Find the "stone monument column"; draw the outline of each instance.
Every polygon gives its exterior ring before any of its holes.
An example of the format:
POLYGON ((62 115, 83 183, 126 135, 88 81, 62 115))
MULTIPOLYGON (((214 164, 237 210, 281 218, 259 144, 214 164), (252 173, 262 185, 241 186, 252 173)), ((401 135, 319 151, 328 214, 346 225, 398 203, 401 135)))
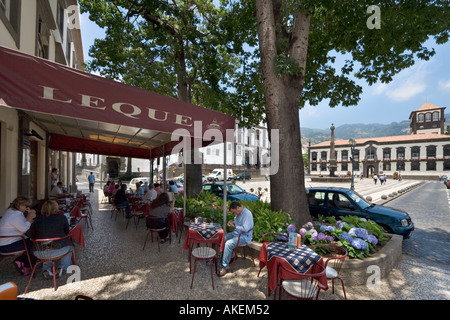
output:
POLYGON ((329 175, 330 177, 334 177, 335 176, 335 172, 337 169, 336 159, 335 154, 335 147, 334 136, 334 132, 335 128, 333 123, 330 129, 331 131, 330 151, 330 155, 329 168, 330 173, 329 175))

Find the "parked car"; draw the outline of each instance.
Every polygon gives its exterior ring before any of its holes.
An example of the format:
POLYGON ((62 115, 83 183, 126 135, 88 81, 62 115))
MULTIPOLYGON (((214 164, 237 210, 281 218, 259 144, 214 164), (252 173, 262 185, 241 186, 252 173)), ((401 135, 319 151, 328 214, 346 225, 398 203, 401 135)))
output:
MULTIPOLYGON (((256 195, 245 191, 245 190, 233 183, 227 183, 227 200, 236 201, 241 201, 239 200, 248 201, 259 201, 259 197, 256 195)), ((207 183, 203 184, 202 188, 204 192, 210 192, 216 195, 221 198, 223 198, 224 183, 207 183)))
POLYGON ((250 180, 251 178, 251 174, 248 172, 244 172, 246 173, 240 173, 235 176, 235 179, 241 181, 239 180, 243 180, 245 177, 245 180, 250 180))
POLYGON ((173 181, 176 186, 178 190, 178 193, 182 195, 184 192, 184 186, 182 182, 178 180, 174 179, 169 179, 167 180, 166 181, 166 185, 169 186, 169 181, 173 181))
POLYGON ((130 182, 128 186, 129 189, 136 190, 136 183, 138 182, 142 182, 144 185, 146 181, 149 185, 152 183, 152 179, 149 177, 139 177, 137 178, 133 178, 130 182))
POLYGON ((343 216, 351 215, 372 220, 381 226, 389 233, 400 235, 407 239, 414 229, 414 225, 408 213, 397 209, 369 203, 365 200, 357 193, 350 189, 343 188, 323 187, 307 188, 307 196, 310 212, 313 217, 324 216, 332 216, 339 220, 343 216))
MULTIPOLYGON (((207 180, 210 181, 223 181, 224 179, 224 169, 218 168, 216 169, 215 169, 207 176, 207 180)), ((227 169, 227 181, 231 181, 233 178, 234 177, 232 169, 227 169)))

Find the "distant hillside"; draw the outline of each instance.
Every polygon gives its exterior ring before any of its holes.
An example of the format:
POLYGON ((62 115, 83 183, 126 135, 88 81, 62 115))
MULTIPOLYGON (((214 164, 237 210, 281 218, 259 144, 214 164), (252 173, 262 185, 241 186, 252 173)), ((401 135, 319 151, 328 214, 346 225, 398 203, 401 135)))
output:
MULTIPOLYGON (((389 124, 346 124, 336 127, 335 132, 335 138, 347 140, 351 138, 355 139, 362 138, 393 136, 409 134, 409 120, 398 122, 393 122, 389 124)), ((325 141, 329 141, 331 133, 329 129, 317 129, 305 128, 301 127, 302 142, 303 146, 307 146, 310 141, 312 145, 325 141)), ((450 119, 450 114, 445 114, 445 120, 450 119)), ((450 122, 446 121, 445 126, 450 125, 450 122)))

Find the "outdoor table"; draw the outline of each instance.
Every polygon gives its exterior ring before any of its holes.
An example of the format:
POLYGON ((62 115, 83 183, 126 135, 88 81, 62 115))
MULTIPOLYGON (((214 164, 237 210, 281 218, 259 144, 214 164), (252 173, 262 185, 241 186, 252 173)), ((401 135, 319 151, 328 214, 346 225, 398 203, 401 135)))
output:
POLYGON ((145 216, 148 216, 150 209, 150 204, 145 202, 140 201, 136 201, 131 204, 131 211, 143 212, 145 216))
POLYGON ((68 226, 70 229, 69 233, 71 236, 73 241, 79 243, 84 249, 85 245, 83 231, 82 227, 81 225, 77 223, 77 224, 68 226))
POLYGON ((170 213, 169 218, 169 224, 173 232, 176 232, 177 230, 178 223, 181 221, 184 221, 184 212, 182 208, 174 208, 173 212, 170 213))
MULTIPOLYGON (((289 249, 287 242, 264 242, 259 256, 260 264, 260 270, 266 266, 268 271, 268 285, 269 293, 277 288, 279 267, 281 264, 286 268, 290 268, 294 271, 300 274, 311 274, 315 272, 314 267, 317 264, 324 266, 323 258, 308 247, 304 245, 296 249, 289 249)), ((319 286, 321 290, 327 290, 328 288, 327 279, 325 273, 319 279, 319 286)))
POLYGON ((196 241, 203 241, 212 239, 216 237, 217 242, 220 246, 220 250, 222 253, 224 246, 224 231, 219 223, 212 223, 194 224, 192 223, 189 227, 184 244, 183 243, 183 248, 187 250, 191 250, 191 244, 196 241))

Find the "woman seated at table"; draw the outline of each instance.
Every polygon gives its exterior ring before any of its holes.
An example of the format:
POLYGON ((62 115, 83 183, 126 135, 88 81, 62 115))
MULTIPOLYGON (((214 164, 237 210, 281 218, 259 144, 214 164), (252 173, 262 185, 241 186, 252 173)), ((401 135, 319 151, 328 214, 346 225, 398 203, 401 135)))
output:
MULTIPOLYGON (((156 217, 167 218, 163 220, 157 220, 147 219, 146 223, 148 228, 157 228, 155 229, 164 228, 168 228, 168 218, 174 207, 173 203, 170 203, 168 193, 162 193, 150 204, 150 210, 149 217, 156 217)), ((168 240, 168 234, 170 230, 166 229, 158 233, 162 244, 168 240)))
POLYGON ((131 212, 130 205, 129 201, 126 195, 127 186, 126 184, 122 184, 120 188, 118 188, 118 189, 114 196, 114 202, 117 208, 118 207, 125 207, 126 213, 126 218, 127 218, 131 217, 130 212, 131 212))
MULTIPOLYGON (((36 211, 29 208, 32 203, 32 199, 24 196, 19 196, 12 202, 0 221, 0 236, 23 236, 29 229, 36 215, 36 211)), ((25 250, 25 245, 22 238, 0 238, 0 252, 7 253, 25 250)), ((16 268, 22 275, 27 276, 30 271, 30 265, 26 253, 23 254, 15 259, 14 264, 16 268)), ((36 259, 31 253, 32 245, 30 239, 25 240, 28 249, 31 262, 34 266, 36 259)))
MULTIPOLYGON (((41 215, 37 217, 27 233, 33 239, 43 239, 64 237, 69 234, 69 226, 67 218, 59 213, 59 208, 57 202, 53 200, 48 200, 43 205, 41 211, 41 215)), ((58 267, 56 274, 57 277, 60 277, 64 271, 65 273, 71 263, 73 244, 70 237, 64 239, 58 240, 58 247, 68 250, 70 252, 62 258, 58 267)), ((44 278, 49 279, 53 277, 52 268, 52 262, 44 262, 42 267, 44 278)))

